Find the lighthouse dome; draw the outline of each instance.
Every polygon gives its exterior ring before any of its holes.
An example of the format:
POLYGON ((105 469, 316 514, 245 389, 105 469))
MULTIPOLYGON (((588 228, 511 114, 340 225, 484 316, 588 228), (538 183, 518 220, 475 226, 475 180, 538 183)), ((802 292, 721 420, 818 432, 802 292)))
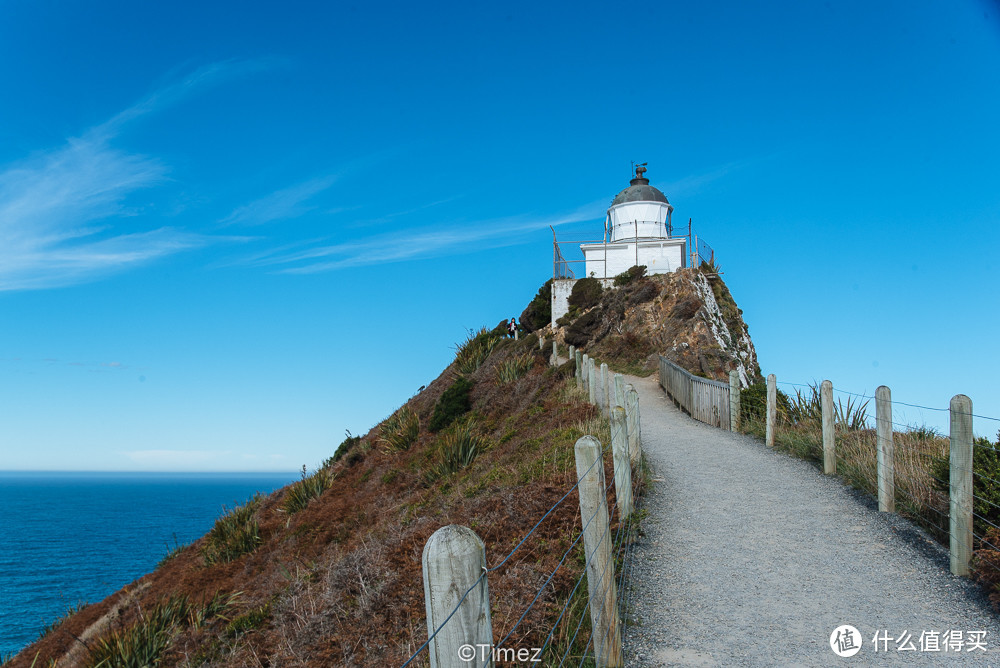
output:
POLYGON ((671 238, 670 217, 673 208, 669 203, 666 196, 658 189, 649 185, 649 180, 643 176, 647 168, 642 164, 636 166, 635 177, 630 180, 630 185, 615 196, 608 210, 608 223, 611 242, 635 238, 671 238))
POLYGON ((657 202, 669 204, 667 198, 661 191, 654 187, 649 185, 649 180, 643 177, 643 173, 647 170, 641 165, 636 168, 636 177, 630 180, 630 186, 622 190, 616 195, 611 204, 612 207, 621 204, 631 202, 657 202))

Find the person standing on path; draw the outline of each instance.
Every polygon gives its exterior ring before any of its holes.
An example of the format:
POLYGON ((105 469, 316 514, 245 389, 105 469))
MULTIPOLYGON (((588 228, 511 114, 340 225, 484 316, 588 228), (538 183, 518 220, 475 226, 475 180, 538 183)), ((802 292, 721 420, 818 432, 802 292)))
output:
POLYGON ((516 319, 512 317, 507 327, 508 333, 508 338, 515 338, 517 330, 516 319))

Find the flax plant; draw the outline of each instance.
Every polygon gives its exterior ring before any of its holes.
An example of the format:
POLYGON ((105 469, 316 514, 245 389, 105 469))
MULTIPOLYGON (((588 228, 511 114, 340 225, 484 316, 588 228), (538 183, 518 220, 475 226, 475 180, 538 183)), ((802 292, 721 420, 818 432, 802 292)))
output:
POLYGON ((380 435, 379 442, 387 451, 399 451, 406 450, 418 437, 420 425, 418 416, 407 406, 403 406, 391 416, 384 421, 380 427, 380 435))

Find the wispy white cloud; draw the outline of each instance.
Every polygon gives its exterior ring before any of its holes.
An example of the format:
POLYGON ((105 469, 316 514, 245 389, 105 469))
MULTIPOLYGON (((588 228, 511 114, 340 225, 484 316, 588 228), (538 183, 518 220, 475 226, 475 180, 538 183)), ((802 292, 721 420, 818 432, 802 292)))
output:
POLYGON ((129 195, 167 183, 169 168, 157 158, 119 149, 111 144, 125 124, 176 101, 194 89, 227 75, 262 65, 258 63, 225 62, 205 67, 185 78, 164 87, 77 138, 70 138, 63 144, 0 168, 0 291, 50 288, 79 283, 212 242, 210 237, 165 227, 152 230, 137 230, 134 212, 125 205, 129 195), (132 229, 120 229, 114 225, 124 219, 132 221, 132 229))
POLYGON ((232 213, 220 222, 225 225, 260 225, 279 220, 296 218, 316 208, 306 202, 316 195, 326 190, 337 180, 337 176, 332 175, 313 179, 288 188, 282 189, 235 209, 232 213))
POLYGON ((704 172, 689 175, 677 180, 658 186, 667 196, 672 198, 688 196, 700 190, 711 183, 724 178, 733 172, 759 161, 759 159, 749 159, 740 161, 733 161, 704 172))
POLYGON ((279 266, 280 273, 309 274, 367 265, 426 258, 518 244, 524 241, 524 234, 546 228, 600 218, 603 213, 603 202, 592 202, 567 214, 545 217, 520 216, 511 218, 475 221, 462 224, 414 231, 407 233, 394 232, 345 243, 316 245, 290 252, 284 252, 255 258, 253 264, 279 266))
POLYGON ((199 89, 213 85, 223 80, 231 80, 240 76, 274 68, 281 63, 280 59, 269 57, 243 60, 226 60, 203 66, 184 76, 177 77, 90 131, 95 136, 114 136, 128 123, 142 116, 176 103, 199 89))

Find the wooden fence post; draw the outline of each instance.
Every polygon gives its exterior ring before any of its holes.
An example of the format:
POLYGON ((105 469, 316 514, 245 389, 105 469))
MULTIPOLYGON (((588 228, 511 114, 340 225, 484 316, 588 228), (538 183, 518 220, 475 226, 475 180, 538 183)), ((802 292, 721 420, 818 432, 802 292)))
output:
POLYGON ((609 525, 603 463, 600 442, 591 435, 580 437, 575 445, 576 465, 579 483, 579 495, 585 552, 592 632, 596 666, 622 666, 620 630, 617 606, 617 590, 614 571, 614 562, 611 555, 611 534, 609 525))
POLYGON ((594 405, 598 405, 597 396, 598 396, 597 379, 597 373, 594 359, 590 358, 588 361, 588 384, 589 402, 594 405))
POLYGON ((973 542, 973 459, 974 455, 973 440, 972 401, 967 395, 956 395, 950 401, 950 450, 949 454, 950 476, 950 562, 952 575, 969 576, 973 542))
POLYGON ((621 520, 626 518, 632 513, 633 501, 631 479, 631 469, 626 414, 624 409, 620 407, 614 407, 610 414, 610 423, 613 457, 616 497, 621 520))
POLYGON ((825 474, 835 474, 837 466, 835 448, 835 434, 832 381, 824 380, 820 387, 821 411, 823 455, 823 466, 825 474))
POLYGON ((601 383, 601 394, 600 398, 602 409, 605 415, 610 416, 611 407, 610 400, 609 373, 608 365, 606 363, 602 363, 600 367, 601 383))
POLYGON ((630 384, 626 384, 625 389, 625 407, 627 419, 627 432, 629 444, 629 452, 631 461, 634 463, 638 462, 641 454, 641 427, 639 411, 639 403, 638 394, 634 387, 630 384))
POLYGON ((738 372, 734 370, 729 372, 730 398, 729 396, 730 414, 730 428, 732 432, 737 432, 739 427, 740 405, 740 380, 738 372))
POLYGON ((428 539, 423 551, 422 562, 428 634, 438 633, 429 641, 428 650, 431 668, 465 668, 470 664, 459 655, 459 647, 470 645, 476 648, 476 659, 480 658, 481 648, 486 647, 485 665, 493 666, 491 649, 493 641, 488 587, 485 572, 486 562, 484 544, 471 529, 458 525, 448 525, 439 529, 428 539), (442 628, 438 630, 455 608, 459 609, 442 628), (468 590, 468 594, 459 606, 459 601, 468 590))
POLYGON ((894 461, 891 393, 887 386, 879 386, 876 390, 876 418, 878 499, 879 511, 886 512, 894 512, 894 461))
POLYGON ((614 376, 614 405, 618 406, 625 407, 625 386, 623 374, 616 373, 614 376))
POLYGON ((772 374, 767 375, 766 395, 767 399, 766 414, 766 425, 765 442, 767 446, 773 448, 775 439, 776 415, 776 376, 772 374))

